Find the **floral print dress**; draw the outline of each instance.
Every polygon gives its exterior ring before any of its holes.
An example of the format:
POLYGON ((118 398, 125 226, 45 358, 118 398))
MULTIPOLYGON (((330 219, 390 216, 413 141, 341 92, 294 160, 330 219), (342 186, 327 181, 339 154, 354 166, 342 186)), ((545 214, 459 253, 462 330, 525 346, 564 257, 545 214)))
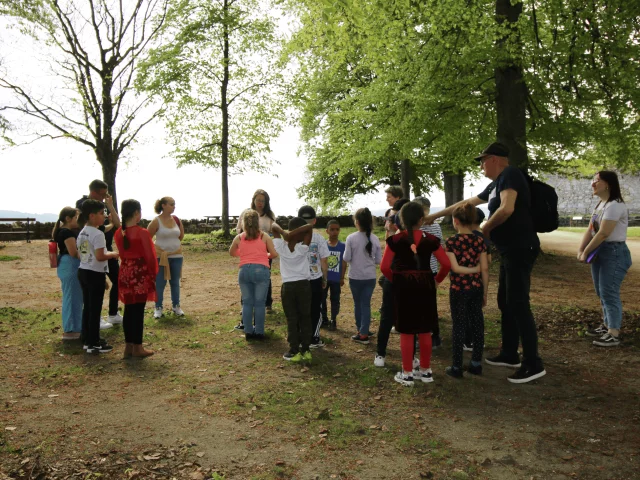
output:
POLYGON ((119 300, 125 304, 145 303, 156 300, 155 280, 158 269, 155 249, 149 232, 138 225, 126 228, 123 235, 122 227, 118 229, 114 237, 119 253, 121 261, 118 280, 119 300), (128 248, 124 248, 124 235, 128 240, 129 244, 128 248))

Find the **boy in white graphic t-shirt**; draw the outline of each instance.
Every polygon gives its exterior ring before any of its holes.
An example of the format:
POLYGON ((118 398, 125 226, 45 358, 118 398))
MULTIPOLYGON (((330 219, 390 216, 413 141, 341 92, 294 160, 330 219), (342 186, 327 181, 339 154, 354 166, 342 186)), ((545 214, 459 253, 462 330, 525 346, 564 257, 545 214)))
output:
POLYGON ((108 260, 118 258, 118 253, 105 251, 106 247, 106 241, 104 233, 98 227, 104 225, 105 218, 104 209, 104 204, 96 200, 88 199, 82 204, 81 215, 86 225, 77 237, 77 246, 80 256, 80 262, 78 276, 83 294, 82 336, 87 353, 107 353, 113 348, 99 337, 100 319, 105 289, 106 277, 108 270, 108 260))

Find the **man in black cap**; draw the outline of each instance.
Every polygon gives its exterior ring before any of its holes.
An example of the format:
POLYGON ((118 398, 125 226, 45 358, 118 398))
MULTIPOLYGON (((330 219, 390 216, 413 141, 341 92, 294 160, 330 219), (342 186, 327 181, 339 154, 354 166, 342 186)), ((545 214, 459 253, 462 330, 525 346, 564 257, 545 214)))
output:
POLYGON ((496 356, 485 358, 485 363, 519 369, 507 379, 513 383, 525 383, 546 375, 542 361, 538 355, 538 341, 535 321, 531 312, 529 295, 531 271, 540 250, 540 244, 533 223, 530 211, 531 199, 528 183, 523 173, 517 168, 509 165, 509 149, 501 143, 491 143, 475 160, 479 162, 485 176, 492 180, 485 190, 477 196, 464 200, 425 218, 425 223, 431 223, 437 218, 449 215, 459 206, 467 201, 476 206, 487 202, 490 216, 483 229, 484 234, 490 236, 500 255, 500 269, 498 293, 498 305, 502 314, 501 330, 502 336, 501 352, 496 356), (523 358, 520 363, 518 348, 520 338, 522 342, 523 358))

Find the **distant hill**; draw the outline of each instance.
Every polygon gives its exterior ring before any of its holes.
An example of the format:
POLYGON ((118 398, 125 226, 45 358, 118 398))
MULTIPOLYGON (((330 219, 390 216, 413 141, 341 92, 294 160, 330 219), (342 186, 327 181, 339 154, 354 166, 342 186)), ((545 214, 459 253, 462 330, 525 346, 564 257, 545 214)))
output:
POLYGON ((39 222, 54 222, 58 219, 58 215, 51 213, 42 213, 38 214, 34 213, 27 213, 18 211, 0 210, 0 218, 35 218, 39 222))

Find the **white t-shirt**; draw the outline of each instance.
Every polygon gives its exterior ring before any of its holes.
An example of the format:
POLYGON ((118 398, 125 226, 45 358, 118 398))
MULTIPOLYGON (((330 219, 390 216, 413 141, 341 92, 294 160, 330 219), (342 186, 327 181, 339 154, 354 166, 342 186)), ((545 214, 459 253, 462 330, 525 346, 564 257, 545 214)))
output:
POLYGON ((291 252, 287 242, 281 238, 275 238, 273 241, 274 247, 279 256, 280 262, 280 271, 283 283, 292 282, 302 280, 311 280, 308 260, 309 247, 301 243, 296 244, 293 252, 291 252))
POLYGON ((608 242, 625 242, 627 237, 628 217, 628 210, 624 202, 613 201, 598 206, 594 211, 592 218, 592 223, 594 227, 592 231, 592 237, 596 234, 599 229, 602 220, 609 220, 617 222, 613 231, 605 241, 608 242))
POLYGON ((79 268, 103 273, 108 272, 108 261, 97 261, 95 254, 96 249, 103 248, 106 250, 106 241, 104 233, 100 230, 92 226, 86 225, 79 234, 77 240, 77 247, 80 254, 80 263, 79 268))
POLYGON ((322 277, 321 260, 330 256, 330 254, 326 240, 323 236, 316 232, 313 232, 308 252, 308 262, 311 276, 310 279, 314 280, 322 277))

